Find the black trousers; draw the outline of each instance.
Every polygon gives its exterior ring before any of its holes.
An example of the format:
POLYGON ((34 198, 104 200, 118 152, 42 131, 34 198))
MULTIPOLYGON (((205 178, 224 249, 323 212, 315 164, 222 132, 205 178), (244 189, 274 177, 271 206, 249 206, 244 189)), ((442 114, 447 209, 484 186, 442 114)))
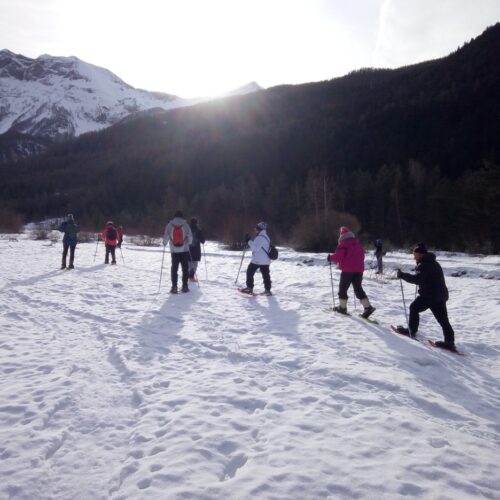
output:
POLYGON ((437 302, 439 303, 432 302, 422 296, 418 296, 410 305, 409 328, 412 335, 416 335, 419 325, 419 313, 424 311, 430 309, 439 324, 442 328, 445 341, 450 343, 454 343, 454 332, 450 324, 447 311, 446 302, 437 302))
POLYGON ((260 269, 263 278, 265 290, 271 290, 270 265, 261 265, 250 263, 247 268, 246 277, 246 284, 248 288, 253 289, 254 285, 254 276, 257 270, 260 269))
POLYGON ((115 252, 115 248, 117 248, 113 245, 105 245, 106 250, 105 259, 105 263, 108 264, 109 262, 109 255, 111 254, 112 259, 112 263, 116 263, 115 252))
POLYGON ((66 267, 66 261, 68 252, 68 248, 70 250, 69 265, 72 266, 74 262, 74 257, 76 245, 76 243, 72 244, 68 243, 63 243, 62 265, 62 267, 66 267))
POLYGON ((338 295, 340 299, 344 299, 347 300, 348 298, 347 291, 352 283, 354 291, 356 297, 360 300, 366 298, 367 296, 362 287, 363 273, 345 272, 341 272, 338 295))
POLYGON ((181 265, 182 273, 182 285, 187 287, 189 272, 188 274, 189 256, 189 252, 181 252, 177 253, 172 251, 171 256, 171 280, 172 286, 177 287, 178 279, 178 272, 179 264, 181 265))

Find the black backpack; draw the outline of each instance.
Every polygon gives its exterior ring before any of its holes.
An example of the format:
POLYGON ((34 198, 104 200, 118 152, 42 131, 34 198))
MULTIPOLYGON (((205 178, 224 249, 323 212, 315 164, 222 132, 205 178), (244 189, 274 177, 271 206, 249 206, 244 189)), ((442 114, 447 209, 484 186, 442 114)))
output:
POLYGON ((275 260, 278 259, 278 251, 276 247, 270 243, 269 252, 266 252, 271 260, 275 260))
POLYGON ((269 251, 267 251, 262 247, 261 247, 271 260, 277 260, 279 254, 277 248, 273 245, 272 244, 270 240, 269 241, 269 251))
POLYGON ((117 239, 117 232, 115 228, 111 226, 107 228, 107 239, 109 240, 113 240, 117 239))

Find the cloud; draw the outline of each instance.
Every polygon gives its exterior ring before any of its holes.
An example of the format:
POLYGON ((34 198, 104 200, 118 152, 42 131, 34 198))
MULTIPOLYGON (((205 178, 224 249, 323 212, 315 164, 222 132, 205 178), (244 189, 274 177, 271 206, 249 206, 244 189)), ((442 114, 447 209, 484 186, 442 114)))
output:
POLYGON ((407 2, 391 0, 384 0, 379 13, 379 27, 376 44, 372 56, 372 65, 376 67, 397 67, 444 56, 455 50, 465 42, 481 34, 485 28, 500 21, 500 2, 496 0, 478 0, 474 2, 467 0, 420 0, 416 2, 407 2))

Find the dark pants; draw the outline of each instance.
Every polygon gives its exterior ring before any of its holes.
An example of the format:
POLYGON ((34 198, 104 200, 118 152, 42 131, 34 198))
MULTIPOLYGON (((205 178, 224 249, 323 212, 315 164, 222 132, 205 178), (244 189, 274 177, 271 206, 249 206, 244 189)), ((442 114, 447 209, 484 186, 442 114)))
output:
POLYGON ((449 321, 447 311, 446 302, 431 302, 427 299, 419 295, 410 305, 409 325, 409 329, 412 335, 416 335, 419 325, 419 313, 424 311, 430 309, 439 324, 442 328, 445 341, 450 343, 454 343, 454 332, 449 321))
POLYGON ((368 297, 367 296, 362 287, 363 273, 341 272, 338 295, 340 299, 344 299, 347 300, 348 298, 347 291, 352 283, 354 291, 356 297, 360 300, 368 297))
POLYGON ((63 243, 62 265, 62 267, 66 267, 66 261, 67 257, 68 249, 70 250, 69 265, 73 267, 76 244, 76 243, 72 244, 68 243, 63 243))
POLYGON ((111 254, 112 259, 112 263, 116 263, 115 252, 115 248, 117 248, 113 245, 110 245, 106 244, 105 246, 106 250, 105 259, 105 264, 108 264, 109 262, 109 255, 111 254))
POLYGON ((271 290, 270 265, 261 265, 250 263, 248 266, 246 274, 246 284, 248 288, 253 289, 254 285, 254 276, 257 270, 260 269, 263 278, 265 290, 271 290))
POLYGON ((382 254, 376 254, 377 266, 377 272, 380 274, 384 273, 383 272, 383 258, 382 254))
POLYGON ((177 287, 178 277, 178 268, 180 263, 182 270, 182 285, 187 287, 188 280, 188 276, 189 252, 181 252, 177 253, 172 251, 171 256, 171 278, 172 286, 177 287))

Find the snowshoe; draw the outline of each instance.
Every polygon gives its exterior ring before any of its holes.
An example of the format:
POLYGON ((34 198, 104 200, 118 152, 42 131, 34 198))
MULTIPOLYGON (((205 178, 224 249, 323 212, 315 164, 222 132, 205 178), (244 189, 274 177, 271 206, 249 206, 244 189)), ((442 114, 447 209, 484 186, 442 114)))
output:
POLYGON ((273 295, 271 291, 272 290, 265 290, 263 293, 263 295, 267 296, 271 296, 273 295))
POLYGON ((181 289, 182 294, 183 293, 186 293, 190 291, 187 285, 183 285, 181 289))
POLYGON ((239 289, 240 292, 244 294, 253 295, 253 289, 248 287, 243 288, 239 289))
POLYGON ((435 347, 437 347, 445 349, 452 351, 457 351, 456 347, 454 343, 450 343, 445 341, 435 341, 434 343, 435 347))

